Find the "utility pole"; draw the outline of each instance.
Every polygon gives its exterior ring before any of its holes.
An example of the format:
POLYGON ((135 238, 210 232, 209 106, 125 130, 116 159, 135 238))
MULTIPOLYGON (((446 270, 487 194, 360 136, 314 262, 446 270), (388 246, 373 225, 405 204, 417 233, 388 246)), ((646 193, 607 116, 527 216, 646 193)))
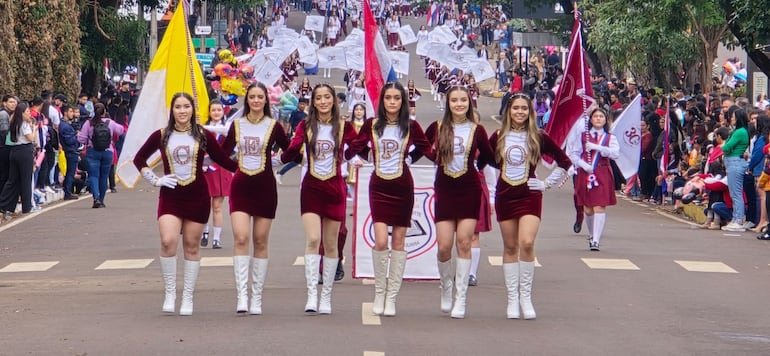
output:
MULTIPOLYGON (((201 26, 206 26, 207 24, 207 0, 202 0, 201 3, 201 12, 199 17, 201 26)), ((206 46, 206 41, 207 35, 203 34, 201 36, 201 46, 200 53, 207 53, 206 46)))
POLYGON ((150 13, 150 33, 149 54, 150 64, 156 53, 158 45, 158 26, 157 11, 157 7, 152 6, 150 13))

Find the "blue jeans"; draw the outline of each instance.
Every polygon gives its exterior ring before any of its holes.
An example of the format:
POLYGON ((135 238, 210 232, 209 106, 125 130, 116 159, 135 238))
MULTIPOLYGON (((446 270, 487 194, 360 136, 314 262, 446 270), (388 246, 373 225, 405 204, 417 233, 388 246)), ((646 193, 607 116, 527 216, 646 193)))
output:
POLYGON ((733 206, 733 221, 740 223, 745 222, 745 208, 743 198, 743 177, 748 165, 745 159, 741 157, 725 157, 724 160, 727 173, 728 187, 733 206))
POLYGON ((70 152, 65 152, 66 161, 67 165, 67 170, 63 181, 64 195, 66 197, 72 196, 73 192, 73 187, 74 177, 78 164, 79 154, 75 152, 69 153, 70 152))
POLYGON ((90 189, 93 195, 93 199, 103 203, 108 185, 108 178, 113 159, 113 152, 110 150, 98 151, 89 147, 86 156, 88 167, 88 180, 90 189))
POLYGON ((502 90, 504 86, 505 86, 508 84, 508 80, 507 75, 506 73, 498 73, 498 90, 502 90))
POLYGON ((723 202, 717 202, 712 205, 711 209, 713 210, 714 214, 718 215, 722 221, 728 221, 732 220, 733 214, 733 213, 732 209, 728 208, 726 204, 723 202))

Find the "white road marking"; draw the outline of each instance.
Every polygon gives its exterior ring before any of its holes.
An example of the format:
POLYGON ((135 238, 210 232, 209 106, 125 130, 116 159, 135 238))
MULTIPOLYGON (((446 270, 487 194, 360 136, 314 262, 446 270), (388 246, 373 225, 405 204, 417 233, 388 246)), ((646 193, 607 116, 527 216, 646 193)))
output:
POLYGON ((721 262, 705 261, 693 261, 675 260, 674 262, 678 264, 686 270, 690 272, 700 272, 723 273, 740 273, 735 270, 727 265, 721 262))
POLYGON ((232 257, 202 257, 200 263, 200 267, 216 267, 233 266, 233 261, 232 257))
POLYGON ((293 263, 293 266, 303 266, 305 265, 304 256, 298 256, 293 263))
POLYGON ((126 269, 142 269, 146 267, 153 262, 153 259, 126 259, 122 260, 107 260, 94 269, 97 270, 103 270, 126 269))
POLYGON ((626 270, 639 270, 639 267, 627 259, 612 259, 590 258, 580 258, 589 268, 594 269, 626 270))
POLYGON ((372 311, 373 303, 362 303, 362 312, 361 316, 363 325, 381 325, 381 320, 379 316, 375 315, 372 311))
POLYGON ((0 272, 40 272, 48 270, 59 263, 61 261, 43 261, 41 262, 24 262, 10 263, 0 270, 0 272))

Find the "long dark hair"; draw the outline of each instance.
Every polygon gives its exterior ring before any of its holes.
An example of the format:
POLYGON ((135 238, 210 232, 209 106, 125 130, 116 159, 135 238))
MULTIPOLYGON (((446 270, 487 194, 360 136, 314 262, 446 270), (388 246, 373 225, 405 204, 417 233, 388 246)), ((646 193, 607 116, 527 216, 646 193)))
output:
POLYGON ((411 121, 409 117, 409 105, 407 93, 403 85, 398 82, 389 82, 384 85, 380 92, 378 108, 378 120, 375 121, 373 127, 375 131, 379 136, 383 136, 384 129, 387 124, 387 115, 384 104, 384 100, 385 92, 389 89, 393 89, 398 90, 401 97, 401 108, 399 109, 398 120, 398 125, 401 131, 401 137, 405 138, 409 132, 411 121))
POLYGON ((263 108, 263 113, 265 117, 272 118, 271 110, 270 108, 268 92, 266 87, 263 83, 259 82, 254 82, 247 87, 246 94, 243 117, 246 117, 250 112, 250 107, 248 104, 248 100, 249 92, 254 88, 258 88, 262 90, 265 96, 265 104, 263 108))
POLYGON ((100 103, 96 103, 94 106, 94 115, 90 123, 92 127, 94 127, 101 122, 103 117, 109 117, 108 113, 106 112, 106 108, 104 104, 100 103))
POLYGON ((452 161, 454 154, 454 134, 452 116, 449 98, 452 93, 456 91, 462 91, 468 98, 468 108, 465 115, 467 120, 473 124, 473 117, 472 102, 469 91, 465 87, 457 86, 453 86, 447 91, 445 109, 443 119, 442 117, 437 141, 438 145, 438 152, 439 162, 442 164, 447 164, 452 161))
POLYGON ((597 107, 590 111, 588 118, 589 118, 589 129, 594 126, 590 122, 591 119, 593 115, 597 112, 598 112, 602 113, 605 117, 605 123, 603 127, 604 131, 609 134, 611 127, 612 121, 612 117, 610 116, 606 110, 597 107))
POLYGON ((179 92, 173 95, 170 105, 169 118, 167 125, 162 132, 161 144, 164 148, 168 143, 170 135, 175 129, 175 120, 173 112, 173 108, 176 101, 180 98, 185 98, 192 104, 192 114, 190 119, 191 129, 191 134, 197 142, 199 142, 201 149, 206 150, 206 138, 202 126, 199 125, 197 121, 196 114, 195 102, 192 96, 185 92, 179 92))
MULTIPOLYGON (((737 110, 732 111, 732 114, 735 118, 735 129, 742 128, 747 128, 748 124, 748 116, 745 110, 741 109, 737 109, 737 110)), ((729 124, 730 119, 731 118, 726 118, 729 124)))
POLYGON ((307 140, 308 144, 306 148, 310 154, 315 155, 316 153, 316 144, 319 122, 318 115, 319 115, 315 105, 316 96, 319 89, 323 88, 327 88, 330 92, 333 101, 331 115, 332 135, 335 141, 334 154, 338 157, 341 147, 340 136, 341 124, 339 118, 339 108, 336 101, 336 93, 333 87, 328 84, 323 83, 315 86, 312 92, 311 99, 311 103, 307 118, 307 140))
POLYGON ((10 119, 9 131, 11 136, 11 141, 17 142, 18 138, 18 132, 20 129, 24 120, 23 113, 28 109, 29 105, 25 102, 18 102, 18 103, 10 119))

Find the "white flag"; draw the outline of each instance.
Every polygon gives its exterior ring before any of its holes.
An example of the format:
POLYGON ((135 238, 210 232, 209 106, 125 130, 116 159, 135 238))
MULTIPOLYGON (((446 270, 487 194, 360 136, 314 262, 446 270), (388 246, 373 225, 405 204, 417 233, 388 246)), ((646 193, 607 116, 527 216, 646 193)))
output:
POLYGON ((306 18, 305 26, 303 27, 307 30, 310 30, 318 32, 323 32, 324 24, 324 16, 314 15, 308 15, 306 18))
POLYGON ((347 69, 345 55, 345 49, 336 47, 326 47, 321 49, 317 52, 319 63, 319 68, 330 68, 347 69))
POLYGON ((409 53, 401 51, 388 51, 391 58, 391 63, 395 72, 407 75, 409 74, 409 53))
POLYGON ((274 85, 283 75, 283 72, 273 61, 267 60, 257 71, 254 75, 254 79, 264 84, 265 86, 270 87, 274 85))
POLYGON ((360 71, 364 71, 364 48, 361 44, 361 46, 355 46, 347 47, 345 51, 346 55, 345 57, 346 63, 347 68, 356 70, 360 71))
POLYGON ((641 95, 637 95, 620 115, 611 128, 611 132, 617 139, 620 149, 620 157, 614 161, 627 180, 638 172, 640 162, 641 150, 641 121, 642 117, 641 104, 641 95))
POLYGON ((272 40, 279 34, 279 30, 284 26, 279 25, 275 25, 273 26, 269 26, 267 30, 267 34, 269 39, 272 40))
POLYGON ((405 45, 417 42, 417 38, 413 31, 413 30, 410 25, 403 25, 399 30, 399 37, 402 45, 405 45))
POLYGON ((429 42, 437 42, 445 44, 449 44, 456 41, 457 37, 446 25, 442 25, 435 28, 429 32, 428 36, 429 42))
POLYGON ((300 57, 307 56, 311 54, 311 53, 315 54, 316 49, 314 45, 307 36, 302 36, 299 40, 297 44, 297 50, 298 52, 300 57))
POLYGON ((282 63, 283 62, 281 49, 273 47, 268 47, 257 51, 253 57, 249 60, 249 64, 255 68, 261 67, 265 62, 270 61, 278 63, 282 63))
POLYGON ((489 63, 489 62, 480 58, 477 58, 470 63, 470 70, 474 77, 476 82, 480 82, 487 79, 494 78, 495 76, 494 70, 489 63))
POLYGON ((422 41, 418 41, 416 48, 415 53, 420 56, 428 56, 429 52, 430 41, 424 40, 422 41))
POLYGON ((278 29, 278 36, 285 36, 296 40, 300 37, 299 33, 293 29, 284 26, 278 29))

